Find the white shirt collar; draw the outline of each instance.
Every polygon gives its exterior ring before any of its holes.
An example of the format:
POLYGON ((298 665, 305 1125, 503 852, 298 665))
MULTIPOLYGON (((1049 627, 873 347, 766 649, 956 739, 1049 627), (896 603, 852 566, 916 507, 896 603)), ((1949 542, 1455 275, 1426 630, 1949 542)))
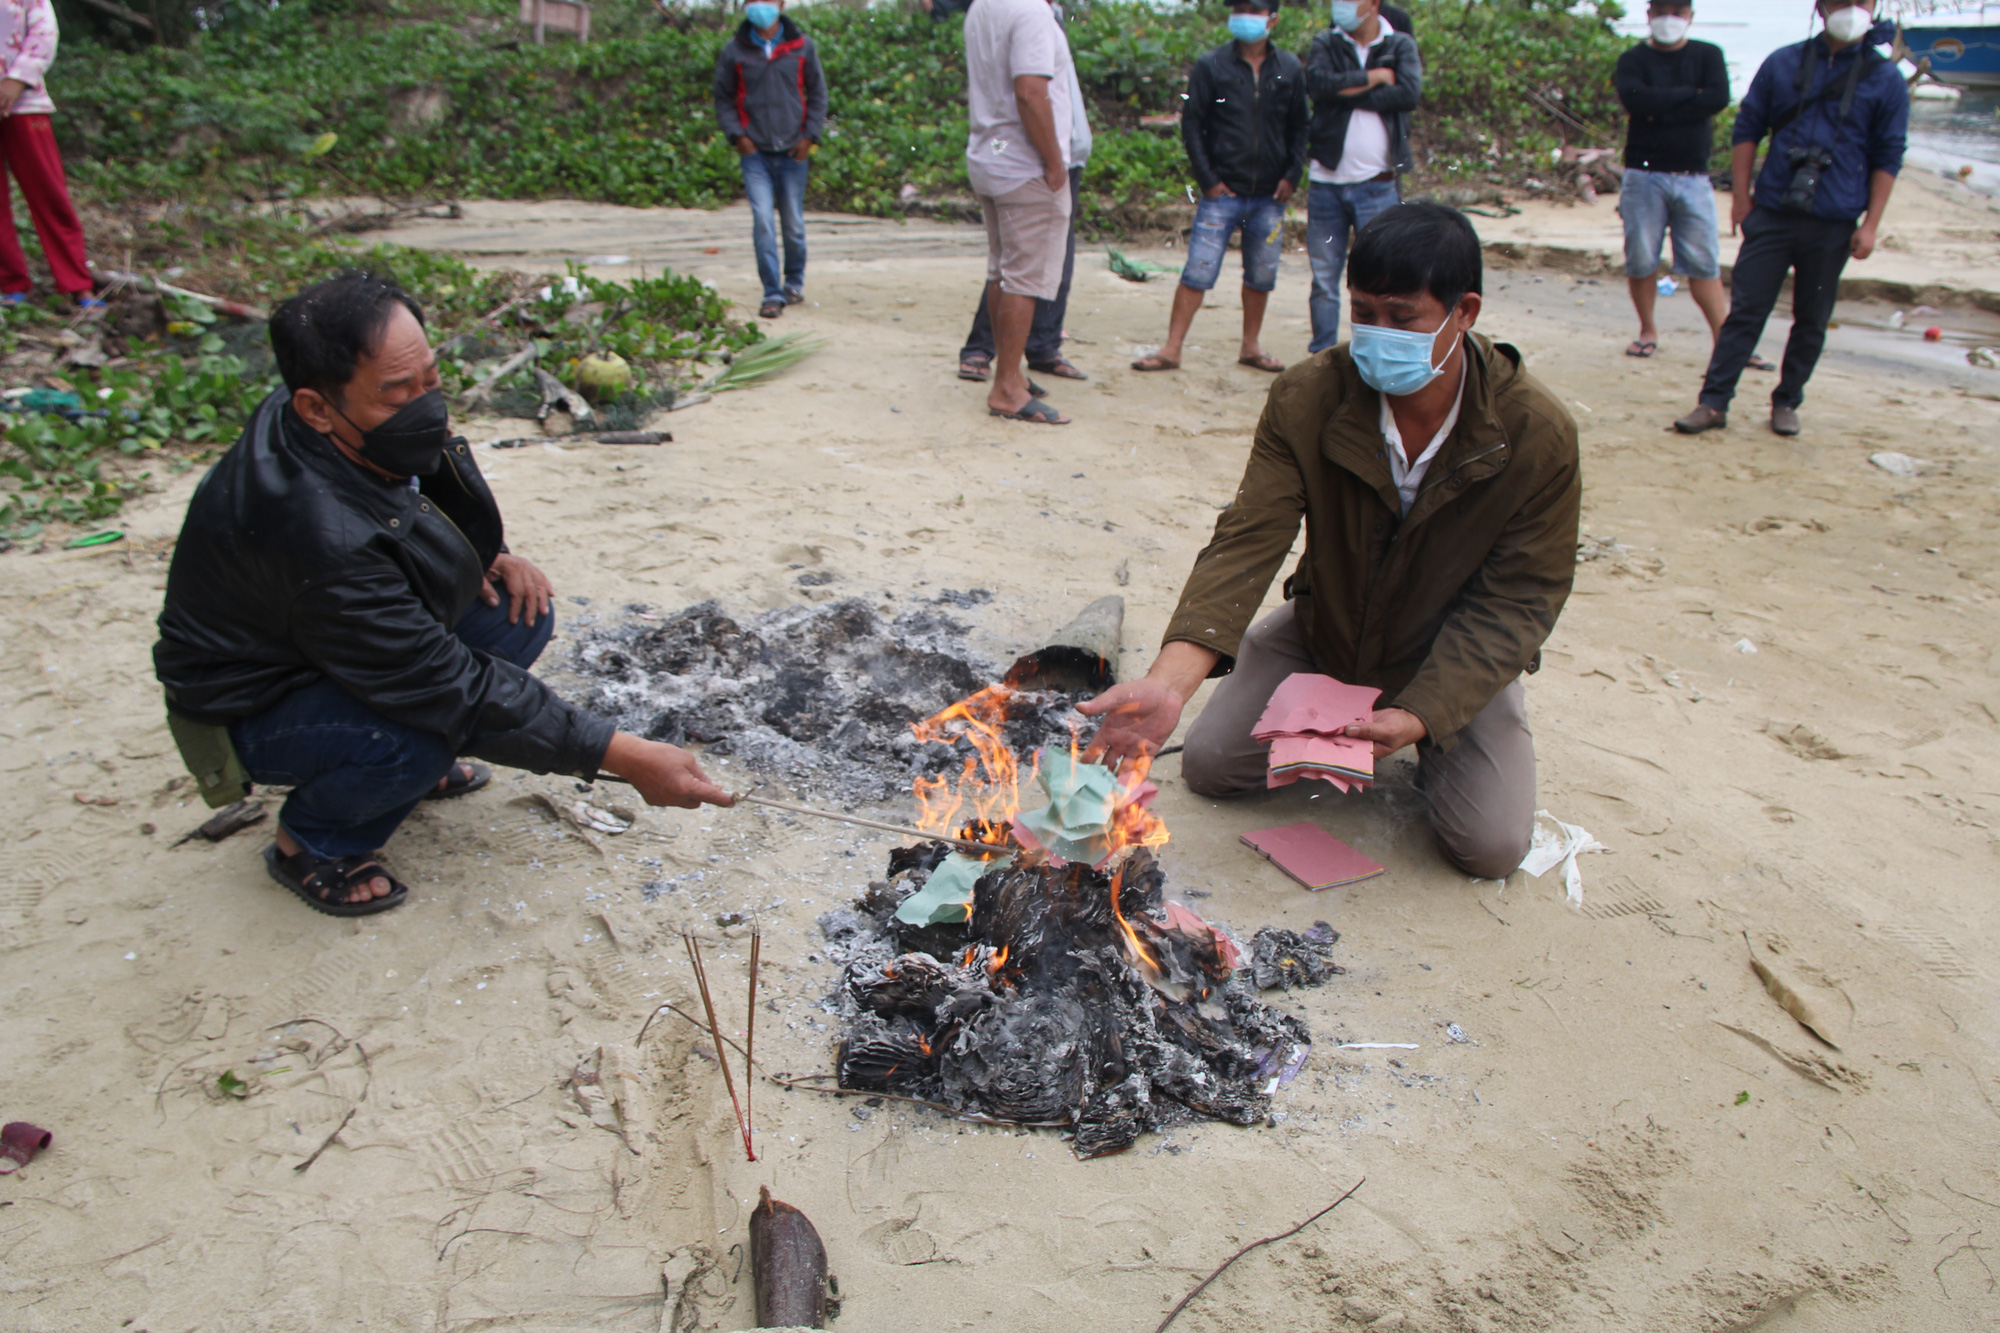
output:
POLYGON ((1375 40, 1365 45, 1343 29, 1336 28, 1357 50, 1365 55, 1374 45, 1378 44, 1388 35, 1395 31, 1386 16, 1377 14, 1378 34, 1375 40))
POLYGON ((1385 449, 1394 482, 1398 490, 1404 515, 1409 514, 1429 467, 1455 426, 1460 414, 1467 372, 1466 359, 1462 357, 1459 387, 1450 411, 1437 432, 1413 463, 1407 459, 1400 431, 1395 421, 1388 395, 1380 395, 1380 429, 1385 441, 1385 449))

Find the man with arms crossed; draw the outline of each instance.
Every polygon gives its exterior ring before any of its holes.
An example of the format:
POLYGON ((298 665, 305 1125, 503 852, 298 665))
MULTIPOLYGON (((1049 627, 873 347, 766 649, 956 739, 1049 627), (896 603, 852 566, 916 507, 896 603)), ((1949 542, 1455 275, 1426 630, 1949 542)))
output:
POLYGON ((1066 424, 1070 419, 1031 393, 1022 360, 1038 300, 1053 301, 1060 291, 1070 223, 1069 153, 1075 74, 1067 41, 1049 0, 978 0, 965 20, 969 126, 967 162, 971 185, 981 206, 989 238, 988 301, 996 342, 988 404, 991 415, 1041 424, 1066 424))
POLYGON ((1341 279, 1351 235, 1400 199, 1399 177, 1413 166, 1409 140, 1410 113, 1420 100, 1423 70, 1416 42, 1377 0, 1331 0, 1332 27, 1315 36, 1305 58, 1307 88, 1313 103, 1309 140, 1307 247, 1313 278, 1309 303, 1312 337, 1308 350, 1317 353, 1338 343, 1341 279))
POLYGON ((271 876, 319 912, 355 917, 399 906, 408 892, 379 861, 379 850, 421 799, 456 796, 485 786, 491 774, 457 756, 589 778, 601 769, 629 781, 651 805, 732 804, 684 750, 624 733, 564 701, 527 671, 553 633, 549 580, 506 546, 500 512, 465 440, 450 435, 446 403, 418 304, 388 279, 356 271, 317 284, 277 307, 269 329, 283 382, 196 489, 170 567, 154 658, 175 740, 209 805, 241 798, 251 782, 291 788, 265 859, 271 876))
POLYGON ((1615 65, 1614 88, 1630 116, 1618 210, 1624 223, 1628 285, 1640 323, 1639 337, 1626 348, 1627 356, 1651 357, 1658 348, 1655 277, 1667 231, 1673 237, 1674 271, 1687 277, 1692 297, 1708 321, 1712 337, 1720 330, 1728 304, 1719 275, 1719 236, 1708 168, 1714 114, 1728 105, 1730 84, 1721 48, 1687 38, 1694 7, 1685 0, 1655 0, 1648 8, 1650 39, 1626 51, 1615 65))
POLYGON ((1346 734, 1372 740, 1379 759, 1414 743, 1435 831, 1447 859, 1472 876, 1502 878, 1518 866, 1530 844, 1535 803, 1534 754, 1521 675, 1532 671, 1573 583, 1581 494, 1576 426, 1557 399, 1523 369, 1519 351, 1471 332, 1482 307, 1480 241, 1462 213, 1419 202, 1392 208, 1359 232, 1348 267, 1352 342, 1293 367, 1273 383, 1237 496, 1196 561, 1151 671, 1082 706, 1106 717, 1093 745, 1112 763, 1160 748, 1205 678, 1224 677, 1186 735, 1182 774, 1191 791, 1220 798, 1266 789, 1267 751, 1250 733, 1277 686, 1293 672, 1318 672, 1383 690, 1382 707, 1346 734), (1254 625, 1250 624, 1304 522, 1306 552, 1285 585, 1286 603, 1254 625))

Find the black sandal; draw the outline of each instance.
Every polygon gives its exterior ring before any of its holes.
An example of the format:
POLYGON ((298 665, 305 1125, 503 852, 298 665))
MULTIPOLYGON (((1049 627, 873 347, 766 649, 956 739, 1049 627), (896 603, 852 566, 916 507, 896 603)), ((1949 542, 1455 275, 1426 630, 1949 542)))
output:
POLYGON ((358 855, 323 861, 304 850, 287 857, 275 843, 265 848, 264 857, 270 876, 318 912, 337 917, 357 917, 379 913, 403 904, 409 891, 371 855, 358 855), (393 890, 387 895, 355 902, 345 900, 356 886, 376 877, 389 880, 393 890))
POLYGON ((484 765, 467 761, 456 761, 441 785, 427 792, 423 800, 438 800, 447 799, 483 789, 491 783, 492 775, 490 768, 484 765))
POLYGON ((1060 356, 1051 361, 1038 363, 1032 361, 1028 363, 1029 370, 1065 379, 1084 381, 1090 377, 1065 358, 1060 356))

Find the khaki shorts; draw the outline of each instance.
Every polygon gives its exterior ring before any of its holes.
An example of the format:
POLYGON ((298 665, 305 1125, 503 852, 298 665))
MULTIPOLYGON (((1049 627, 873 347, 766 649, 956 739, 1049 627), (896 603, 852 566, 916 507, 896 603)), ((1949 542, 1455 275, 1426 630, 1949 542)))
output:
POLYGON ((1053 301, 1060 289, 1068 238, 1071 202, 1069 189, 1051 190, 1044 179, 1036 178, 999 196, 978 194, 989 239, 988 279, 999 283, 1004 293, 1053 301))

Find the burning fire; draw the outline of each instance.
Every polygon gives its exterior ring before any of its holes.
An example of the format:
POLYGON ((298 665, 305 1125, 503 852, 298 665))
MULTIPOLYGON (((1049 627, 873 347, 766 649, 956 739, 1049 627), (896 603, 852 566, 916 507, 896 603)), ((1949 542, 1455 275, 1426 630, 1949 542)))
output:
MULTIPOLYGON (((958 774, 916 779, 913 786, 917 807, 915 826, 932 834, 963 837, 1001 847, 1008 845, 1010 821, 1021 811, 1022 762, 1005 740, 1004 727, 1015 692, 1006 685, 991 685, 912 727, 917 741, 950 744, 963 737, 975 751, 958 774)), ((1146 806, 1151 757, 1141 757, 1125 765, 1117 776, 1119 792, 1107 833, 1113 855, 1134 846, 1159 847, 1170 839, 1165 823, 1146 806)), ((1026 773, 1032 783, 1039 767, 1031 757, 1026 773)), ((1078 758, 1078 741, 1073 733, 1070 742, 1072 759, 1078 758)))
POLYGON ((917 741, 951 744, 962 735, 975 749, 975 756, 967 758, 955 782, 949 775, 914 780, 917 808, 916 827, 943 836, 957 836, 961 827, 971 826, 975 840, 1005 843, 1005 826, 1019 810, 1019 763, 1004 739, 1003 727, 1013 691, 1003 685, 989 686, 912 727, 917 741))
POLYGON ((1128 960, 1152 981, 1163 975, 1157 957, 1141 938, 1123 914, 1120 903, 1124 867, 1122 863, 1113 873, 1110 888, 1110 902, 1115 922, 1125 941, 1128 960))

